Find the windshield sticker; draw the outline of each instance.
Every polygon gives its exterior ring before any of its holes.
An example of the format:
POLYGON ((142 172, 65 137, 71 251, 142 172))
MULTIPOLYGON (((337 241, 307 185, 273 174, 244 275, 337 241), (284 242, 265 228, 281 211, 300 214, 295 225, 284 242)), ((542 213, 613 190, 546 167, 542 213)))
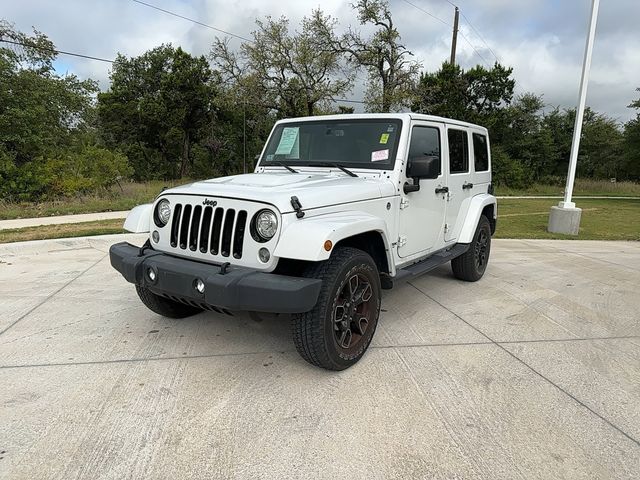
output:
POLYGON ((380 150, 372 152, 371 156, 371 160, 372 162, 383 161, 388 160, 389 156, 389 149, 383 149, 385 150, 380 150))
POLYGON ((381 134, 379 143, 382 144, 387 144, 390 135, 388 134, 390 133, 385 133, 381 134))
POLYGON ((387 132, 391 133, 395 131, 394 125, 389 125, 387 129, 387 132))
POLYGON ((299 127, 285 127, 282 132, 279 144, 275 153, 275 155, 290 155, 292 152, 292 150, 297 143, 298 137, 299 127))

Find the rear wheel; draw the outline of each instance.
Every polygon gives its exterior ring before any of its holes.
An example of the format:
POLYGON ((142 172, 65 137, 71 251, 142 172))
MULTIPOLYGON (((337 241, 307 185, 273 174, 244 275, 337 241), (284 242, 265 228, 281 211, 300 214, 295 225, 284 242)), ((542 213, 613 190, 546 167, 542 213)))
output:
POLYGON ((148 288, 136 285, 136 290, 139 297, 146 307, 156 313, 165 317, 178 319, 187 317, 201 312, 202 310, 198 308, 168 299, 151 292, 148 288))
POLYGON ((292 321, 293 338, 297 350, 306 361, 319 367, 331 370, 343 370, 353 365, 363 356, 371 341, 377 325, 380 309, 381 298, 380 277, 374 261, 366 252, 350 247, 337 247, 328 260, 311 266, 304 274, 305 277, 322 279, 323 281, 317 303, 311 311, 293 316, 292 321))
POLYGON ((464 254, 452 260, 451 264, 454 276, 459 279, 472 282, 479 280, 484 275, 489 259, 491 244, 491 229, 489 221, 486 216, 482 215, 479 220, 477 228, 469 248, 464 254))

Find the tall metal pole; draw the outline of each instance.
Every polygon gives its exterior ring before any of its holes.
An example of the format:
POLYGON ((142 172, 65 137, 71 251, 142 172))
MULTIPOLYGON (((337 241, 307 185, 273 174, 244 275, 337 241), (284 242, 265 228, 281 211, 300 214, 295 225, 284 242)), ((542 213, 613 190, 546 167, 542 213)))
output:
POLYGON ((588 83, 589 72, 590 70, 596 27, 599 5, 599 0, 592 0, 591 16, 585 50, 580 88, 578 108, 577 108, 571 149, 568 174, 566 184, 564 200, 559 203, 559 208, 575 208, 575 204, 572 200, 576 169, 579 150, 588 83))
POLYGON ((245 174, 247 173, 246 154, 246 100, 244 100, 243 103, 243 173, 245 174))
POLYGON ((454 21, 453 28, 452 40, 450 61, 451 65, 455 65, 455 61, 457 44, 457 39, 459 19, 459 11, 458 7, 455 7, 454 21))

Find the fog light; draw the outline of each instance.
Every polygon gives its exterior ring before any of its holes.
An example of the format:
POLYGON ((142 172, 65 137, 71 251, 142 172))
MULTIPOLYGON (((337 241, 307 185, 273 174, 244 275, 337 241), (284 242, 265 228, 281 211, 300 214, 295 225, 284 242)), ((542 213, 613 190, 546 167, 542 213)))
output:
POLYGON ((151 268, 148 268, 147 271, 147 275, 150 281, 155 282, 157 277, 157 275, 155 271, 151 268))
POLYGON ((261 262, 266 263, 269 261, 270 257, 270 253, 268 249, 263 247, 264 248, 260 248, 258 254, 259 254, 259 258, 261 262))
POLYGON ((160 242, 159 241, 159 232, 157 231, 153 231, 152 234, 152 240, 156 243, 160 242))
POLYGON ((205 290, 205 286, 204 282, 200 279, 196 279, 194 286, 195 286, 196 291, 200 293, 201 294, 203 294, 205 290))

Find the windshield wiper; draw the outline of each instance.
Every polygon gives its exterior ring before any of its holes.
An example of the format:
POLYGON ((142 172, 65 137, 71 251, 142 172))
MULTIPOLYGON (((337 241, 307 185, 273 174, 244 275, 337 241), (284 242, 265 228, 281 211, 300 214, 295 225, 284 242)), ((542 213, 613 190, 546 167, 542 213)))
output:
POLYGON ((359 176, 345 167, 337 163, 331 162, 322 162, 324 163, 319 163, 314 165, 321 166, 330 167, 334 167, 339 169, 345 173, 352 177, 357 177, 359 176))
POLYGON ((269 163, 286 168, 286 169, 292 173, 298 173, 297 171, 288 165, 283 162, 275 161, 274 161, 269 162, 269 163))

